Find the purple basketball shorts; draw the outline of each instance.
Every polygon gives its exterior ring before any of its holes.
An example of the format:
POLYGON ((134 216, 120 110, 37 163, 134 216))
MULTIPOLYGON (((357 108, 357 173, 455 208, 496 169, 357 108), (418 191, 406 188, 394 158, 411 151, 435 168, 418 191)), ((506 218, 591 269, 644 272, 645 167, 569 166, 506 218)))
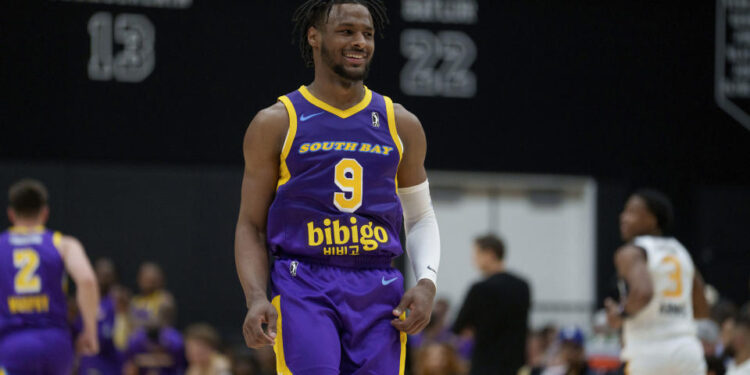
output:
POLYGON ((271 275, 273 297, 272 302, 278 313, 276 342, 274 348, 277 358, 277 373, 283 374, 327 375, 332 374, 358 374, 399 375, 404 373, 406 340, 406 334, 395 329, 390 323, 394 318, 392 311, 398 304, 403 294, 403 278, 400 272, 392 267, 378 268, 352 268, 336 267, 286 259, 275 261, 271 275))
POLYGON ((54 328, 31 328, 7 333, 0 337, 0 373, 11 375, 43 374, 48 375, 69 375, 72 369, 74 355, 70 333, 66 329, 54 328))

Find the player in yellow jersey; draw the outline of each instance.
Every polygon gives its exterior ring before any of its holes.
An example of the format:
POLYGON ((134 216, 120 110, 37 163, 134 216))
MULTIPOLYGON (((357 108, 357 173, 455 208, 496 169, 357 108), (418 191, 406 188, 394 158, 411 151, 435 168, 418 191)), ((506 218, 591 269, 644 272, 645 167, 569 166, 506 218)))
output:
POLYGON ((621 281, 621 299, 619 303, 611 299, 605 301, 610 325, 623 328, 624 344, 622 357, 626 362, 626 375, 705 375, 706 371, 702 347, 696 336, 694 319, 707 318, 709 311, 704 295, 703 281, 687 251, 677 239, 666 235, 672 220, 672 207, 668 198, 659 192, 651 190, 640 190, 629 198, 620 217, 620 229, 622 237, 626 244, 617 250, 614 261, 621 281))

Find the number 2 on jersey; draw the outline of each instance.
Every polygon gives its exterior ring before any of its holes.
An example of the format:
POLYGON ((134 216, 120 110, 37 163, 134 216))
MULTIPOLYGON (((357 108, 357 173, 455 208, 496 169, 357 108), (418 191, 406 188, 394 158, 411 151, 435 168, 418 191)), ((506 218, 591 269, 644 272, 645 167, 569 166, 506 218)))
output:
POLYGON ((668 274, 669 280, 674 282, 674 287, 663 291, 663 296, 668 297, 680 297, 682 294, 682 287, 681 268, 679 260, 673 255, 669 255, 663 258, 662 263, 669 263, 674 265, 674 270, 668 274))
POLYGON ((28 248, 16 249, 13 253, 13 259, 14 265, 18 270, 16 274, 14 283, 16 293, 20 294, 31 293, 35 293, 41 291, 41 280, 39 276, 35 274, 36 271, 39 266, 39 255, 34 249, 28 248))
POLYGON ((333 199, 334 206, 343 212, 352 213, 356 211, 362 204, 363 174, 363 167, 354 159, 348 158, 344 158, 336 164, 334 182, 341 190, 341 192, 335 192, 333 199), (346 193, 351 195, 347 198, 346 193))

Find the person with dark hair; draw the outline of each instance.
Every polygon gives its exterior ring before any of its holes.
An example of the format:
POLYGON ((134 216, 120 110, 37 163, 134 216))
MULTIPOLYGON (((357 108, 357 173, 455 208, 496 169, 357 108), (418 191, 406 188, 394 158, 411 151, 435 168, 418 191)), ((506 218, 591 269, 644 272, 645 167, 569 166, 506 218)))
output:
MULTIPOLYGON (((124 347, 118 348, 115 342, 115 336, 117 332, 117 314, 116 289, 121 287, 117 285, 117 274, 113 260, 106 258, 100 258, 94 262, 94 268, 100 291, 100 301, 97 327, 100 350, 98 354, 91 356, 82 356, 78 363, 78 374, 85 375, 94 373, 101 374, 122 374, 124 347)), ((74 331, 81 331, 83 320, 79 314, 74 325, 74 331)))
POLYGON ((158 322, 163 321, 170 325, 174 324, 176 312, 176 304, 173 296, 165 287, 166 282, 163 270, 157 263, 151 262, 143 262, 139 268, 137 276, 137 282, 139 290, 139 294, 133 296, 130 309, 131 321, 134 330, 150 325, 158 325, 158 322))
POLYGON ((173 326, 176 314, 176 304, 171 293, 165 289, 165 278, 161 267, 153 262, 145 262, 140 265, 137 277, 140 294, 132 298, 130 309, 130 315, 133 332, 129 337, 125 354, 124 373, 129 374, 155 372, 163 375, 174 374, 181 374, 186 366, 184 341, 181 333, 173 326))
POLYGON ((515 375, 525 362, 525 354, 528 318, 531 298, 529 285, 525 280, 507 271, 505 263, 505 245, 496 235, 486 235, 476 239, 474 243, 474 263, 486 279, 471 286, 453 326, 453 330, 463 336, 472 335, 476 338, 472 357, 470 374, 502 374, 515 375))
POLYGON ((71 374, 74 357, 74 348, 68 322, 68 309, 64 279, 66 271, 70 274, 77 288, 77 304, 82 316, 82 327, 76 341, 76 348, 79 353, 86 355, 96 354, 99 349, 97 334, 97 313, 99 302, 99 294, 94 272, 83 247, 77 239, 45 228, 49 213, 47 189, 38 181, 26 179, 13 184, 9 191, 8 217, 13 227, 0 234, 0 374, 71 374))
POLYGON ((626 243, 615 252, 614 261, 620 281, 621 297, 619 303, 608 297, 605 303, 610 324, 616 328, 623 327, 624 346, 621 357, 626 361, 629 373, 633 375, 657 374, 662 375, 677 375, 706 374, 706 368, 702 346, 696 336, 696 327, 694 319, 708 319, 709 309, 704 292, 704 283, 688 252, 678 240, 666 235, 673 221, 672 207, 668 198, 661 193, 651 190, 640 190, 630 196, 620 216, 620 229, 622 238, 626 243))
POLYGON ((437 222, 431 202, 425 169, 426 137, 417 117, 387 97, 364 86, 375 49, 375 39, 388 21, 382 0, 307 0, 295 12, 292 20, 304 62, 314 68, 313 82, 283 96, 275 104, 259 112, 248 127, 244 142, 245 169, 235 240, 235 262, 248 310, 242 330, 248 347, 275 346, 278 373, 341 374, 363 373, 394 374, 404 371, 406 335, 418 333, 428 324, 436 289, 440 247, 437 222), (404 252, 399 235, 403 224, 406 233, 405 244, 418 284, 404 293, 403 276, 390 264, 404 252), (269 271, 269 253, 277 258, 269 271), (270 272, 271 302, 266 292, 270 272))
POLYGON ((727 371, 726 375, 750 375, 750 309, 745 309, 745 312, 740 312, 735 320, 731 345, 734 352, 733 362, 730 365, 727 371))
MULTIPOLYGON (((167 324, 165 320, 150 322, 142 328, 137 330, 130 336, 124 356, 123 374, 127 375, 146 374, 175 375, 183 374, 186 368, 185 347, 183 338, 180 332, 167 324)), ((162 315, 162 319, 167 318, 162 315)))

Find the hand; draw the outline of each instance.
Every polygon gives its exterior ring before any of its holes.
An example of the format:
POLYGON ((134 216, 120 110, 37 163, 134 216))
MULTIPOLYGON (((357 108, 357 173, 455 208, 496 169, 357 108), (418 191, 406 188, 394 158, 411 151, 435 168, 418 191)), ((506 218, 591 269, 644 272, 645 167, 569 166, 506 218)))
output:
POLYGON ((621 313, 622 309, 620 305, 611 298, 606 298, 604 302, 605 307, 607 315, 607 319, 609 326, 615 329, 619 329, 622 325, 622 318, 621 313))
POLYGON ((398 330, 411 335, 418 333, 426 327, 430 320, 436 289, 435 283, 428 279, 420 279, 416 286, 408 290, 402 298, 400 303, 393 311, 393 316, 400 317, 408 308, 410 312, 404 320, 397 318, 392 320, 391 324, 398 330))
POLYGON ((273 345, 275 341, 277 320, 277 312, 275 308, 265 297, 255 299, 251 302, 243 326, 243 334, 248 347, 257 349, 267 345, 273 345), (267 324, 267 333, 263 331, 262 324, 267 324))
POLYGON ((76 341, 76 352, 82 355, 87 356, 96 355, 99 351, 99 347, 98 338, 95 331, 88 330, 84 329, 79 335, 76 341))

